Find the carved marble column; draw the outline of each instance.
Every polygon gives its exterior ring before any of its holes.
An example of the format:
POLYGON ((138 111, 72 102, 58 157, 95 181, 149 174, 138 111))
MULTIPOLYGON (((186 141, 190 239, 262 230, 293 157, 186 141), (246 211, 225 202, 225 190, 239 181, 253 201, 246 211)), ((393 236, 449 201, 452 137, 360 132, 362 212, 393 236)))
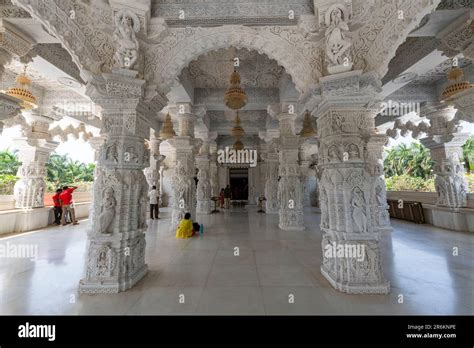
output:
POLYGON ((179 125, 178 135, 168 141, 175 148, 176 154, 176 163, 173 180, 173 193, 174 197, 173 202, 171 222, 171 227, 173 230, 178 226, 179 222, 187 212, 191 213, 191 219, 196 220, 196 186, 194 178, 196 174, 195 160, 196 150, 198 142, 194 137, 194 116, 190 105, 178 105, 177 110, 178 123, 179 125))
POLYGON ((214 152, 211 152, 210 159, 210 170, 211 192, 211 197, 218 197, 220 193, 219 183, 218 168, 217 158, 217 154, 214 150, 214 152))
POLYGON ((379 242, 382 231, 391 230, 387 210, 385 183, 383 173, 382 152, 386 139, 385 135, 376 134, 374 120, 379 108, 380 81, 376 74, 355 71, 321 78, 321 99, 317 111, 318 136, 320 141, 318 169, 322 178, 319 183, 320 195, 323 260, 321 272, 333 287, 343 292, 355 294, 387 294, 391 285, 385 280, 382 268, 379 242), (338 248, 344 250, 342 254, 332 253, 338 248))
POLYGON ((310 172, 309 167, 310 162, 305 160, 301 160, 303 161, 300 161, 300 174, 301 172, 300 180, 302 184, 303 190, 303 207, 307 207, 311 206, 311 180, 314 179, 310 176, 310 172))
POLYGON ((97 175, 94 185, 94 201, 92 221, 92 227, 88 234, 87 252, 84 277, 80 282, 80 293, 116 293, 133 287, 149 270, 145 262, 145 249, 146 213, 148 206, 148 185, 142 169, 149 167, 149 151, 145 144, 145 139, 149 137, 149 119, 152 113, 148 106, 144 104, 142 98, 144 93, 143 86, 146 81, 136 78, 136 71, 115 68, 112 73, 104 73, 100 76, 94 76, 87 88, 87 93, 92 100, 102 107, 102 121, 101 132, 107 137, 101 148, 97 175))
POLYGON ((300 168, 298 162, 299 149, 302 142, 300 137, 295 135, 294 124, 296 118, 296 114, 280 113, 277 116, 279 121, 280 137, 277 141, 279 148, 279 165, 278 174, 280 178, 278 182, 279 221, 279 227, 284 230, 304 230, 303 209, 303 191, 302 184, 300 180, 300 168))
POLYGON ((150 166, 144 169, 144 173, 150 190, 153 185, 156 186, 159 196, 161 196, 160 185, 160 170, 161 164, 166 157, 160 154, 160 148, 161 140, 155 136, 155 132, 151 129, 150 136, 149 146, 150 152, 150 166))
POLYGON ((44 194, 46 191, 46 184, 45 180, 46 174, 46 164, 51 153, 55 150, 59 143, 51 140, 51 136, 48 131, 50 125, 54 120, 35 111, 22 112, 29 127, 23 130, 23 137, 13 139, 14 147, 19 150, 19 161, 23 163, 18 170, 17 175, 19 178, 14 187, 15 207, 24 209, 44 207, 44 194))
POLYGON ((264 189, 266 199, 265 204, 265 212, 268 214, 274 214, 278 213, 279 206, 278 197, 278 177, 279 157, 277 151, 273 152, 269 152, 265 155, 264 159, 266 172, 265 179, 265 191, 264 189))
POLYGON ((197 176, 198 180, 197 187, 197 208, 195 212, 205 214, 210 214, 211 210, 211 192, 210 169, 210 156, 204 151, 196 157, 196 165, 198 169, 198 173, 197 176))
POLYGON ((460 128, 457 121, 452 119, 456 113, 456 109, 440 105, 437 109, 422 112, 430 121, 431 126, 428 130, 428 136, 419 140, 423 145, 430 149, 431 156, 434 161, 435 186, 438 196, 436 205, 454 208, 466 207, 467 203, 468 185, 465 176, 464 166, 462 162, 462 146, 471 134, 459 132, 460 128))

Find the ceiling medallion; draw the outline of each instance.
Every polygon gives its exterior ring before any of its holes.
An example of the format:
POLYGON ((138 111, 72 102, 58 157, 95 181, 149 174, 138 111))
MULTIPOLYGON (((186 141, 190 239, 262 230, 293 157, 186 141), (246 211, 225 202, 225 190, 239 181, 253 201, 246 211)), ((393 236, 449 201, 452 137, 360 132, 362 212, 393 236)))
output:
POLYGON ((468 89, 473 88, 474 85, 464 80, 464 73, 462 69, 458 67, 452 67, 448 72, 447 77, 449 81, 448 86, 444 90, 441 95, 441 100, 444 100, 458 93, 468 89))
POLYGON ((230 85, 225 93, 224 100, 226 106, 233 110, 237 110, 245 106, 247 102, 247 96, 245 91, 240 85, 241 81, 239 73, 235 69, 231 75, 230 80, 230 85))
POLYGON ((168 112, 164 121, 163 126, 159 134, 161 139, 166 140, 173 138, 176 134, 173 128, 173 124, 171 120, 171 116, 170 116, 169 112, 168 112))
POLYGON ((29 110, 37 108, 37 102, 36 98, 29 89, 30 84, 31 86, 31 81, 26 75, 27 65, 25 65, 23 73, 18 75, 16 78, 16 82, 19 87, 12 87, 8 89, 5 93, 8 95, 18 99, 22 101, 21 105, 24 109, 29 110))
POLYGON ((316 135, 316 132, 313 127, 311 120, 311 116, 308 110, 306 110, 304 117, 303 123, 303 127, 300 134, 300 137, 307 138, 312 137, 316 135))

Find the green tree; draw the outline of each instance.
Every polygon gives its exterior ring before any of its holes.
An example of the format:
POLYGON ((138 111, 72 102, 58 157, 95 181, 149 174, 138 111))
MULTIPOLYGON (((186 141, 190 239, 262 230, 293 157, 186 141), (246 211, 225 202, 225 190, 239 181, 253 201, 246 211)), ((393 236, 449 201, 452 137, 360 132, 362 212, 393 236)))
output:
POLYGON ((11 152, 8 150, 3 150, 5 151, 0 151, 0 174, 9 175, 16 175, 19 167, 21 166, 21 162, 18 159, 17 153, 15 152, 11 152))
POLYGON ((93 173, 95 168, 95 164, 86 164, 71 160, 67 155, 52 154, 49 159, 47 166, 47 173, 48 181, 52 183, 57 187, 69 184, 73 184, 79 182, 91 182, 94 180, 93 173))
POLYGON ((474 172, 474 137, 470 137, 462 147, 463 153, 464 166, 465 166, 467 172, 469 173, 474 172))
POLYGON ((424 179, 428 179, 432 177, 433 160, 431 158, 429 150, 421 144, 413 143, 408 146, 404 144, 400 144, 386 151, 387 155, 384 161, 384 169, 387 177, 406 175, 424 179))

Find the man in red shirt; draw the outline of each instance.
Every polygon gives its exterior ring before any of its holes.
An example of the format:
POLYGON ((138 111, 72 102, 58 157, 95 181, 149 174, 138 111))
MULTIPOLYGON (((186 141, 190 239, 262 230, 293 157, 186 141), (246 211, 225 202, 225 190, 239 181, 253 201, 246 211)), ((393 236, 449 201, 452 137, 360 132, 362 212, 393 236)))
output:
POLYGON ((56 192, 56 194, 52 196, 54 207, 54 213, 55 223, 58 225, 60 225, 61 221, 62 211, 60 195, 62 193, 62 189, 57 189, 56 192))
POLYGON ((62 191, 59 197, 61 201, 62 205, 62 216, 61 223, 63 226, 66 225, 65 220, 65 216, 68 211, 70 215, 74 226, 75 225, 79 224, 75 217, 75 211, 72 205, 72 192, 78 188, 76 187, 72 187, 64 186, 62 191))

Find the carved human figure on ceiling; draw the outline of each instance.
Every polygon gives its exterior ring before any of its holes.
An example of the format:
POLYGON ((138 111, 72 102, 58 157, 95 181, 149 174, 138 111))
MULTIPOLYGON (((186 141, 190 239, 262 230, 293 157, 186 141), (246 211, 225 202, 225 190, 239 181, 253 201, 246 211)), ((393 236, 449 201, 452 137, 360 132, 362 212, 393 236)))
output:
POLYGON ((137 60, 138 56, 139 43, 136 37, 135 33, 139 32, 140 28, 140 22, 137 16, 133 13, 127 10, 121 10, 116 14, 115 23, 114 39, 117 43, 119 45, 115 54, 116 64, 119 68, 132 69, 137 60))
POLYGON ((349 66, 350 62, 348 55, 349 55, 349 48, 351 47, 352 43, 349 37, 349 28, 347 23, 349 14, 346 8, 343 4, 335 4, 327 9, 325 16, 325 23, 327 27, 325 34, 326 40, 326 55, 329 62, 329 66, 345 65, 349 66))

